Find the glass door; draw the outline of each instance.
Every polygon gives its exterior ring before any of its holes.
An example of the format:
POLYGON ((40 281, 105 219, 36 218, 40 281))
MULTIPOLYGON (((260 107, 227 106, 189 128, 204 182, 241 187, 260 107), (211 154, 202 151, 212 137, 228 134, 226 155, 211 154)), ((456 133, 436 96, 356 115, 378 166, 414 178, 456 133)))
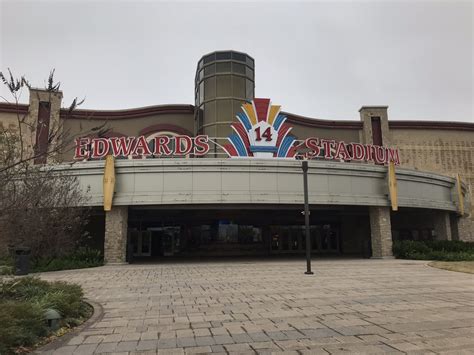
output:
POLYGON ((153 244, 153 256, 172 256, 179 252, 181 248, 181 227, 171 226, 168 227, 156 227, 148 228, 151 237, 152 232, 153 234, 153 240, 151 241, 153 244))
POLYGON ((324 224, 322 227, 320 237, 320 244, 319 244, 321 252, 339 252, 339 236, 338 229, 334 225, 324 224))
POLYGON ((151 232, 147 231, 143 231, 141 234, 141 249, 140 247, 141 256, 151 256, 151 232))
POLYGON ((148 231, 130 231, 130 243, 132 244, 132 248, 133 256, 151 256, 151 233, 148 231))

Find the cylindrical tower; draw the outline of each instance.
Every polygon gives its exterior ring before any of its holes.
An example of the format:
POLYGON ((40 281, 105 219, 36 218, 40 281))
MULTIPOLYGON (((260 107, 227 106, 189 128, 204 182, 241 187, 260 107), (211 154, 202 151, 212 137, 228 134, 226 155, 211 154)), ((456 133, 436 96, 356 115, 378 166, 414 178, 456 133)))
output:
POLYGON ((231 129, 230 124, 243 103, 254 98, 254 59, 248 55, 244 53, 233 51, 216 51, 204 56, 199 60, 196 72, 195 83, 195 98, 196 114, 195 129, 197 134, 205 134, 211 137, 221 138, 226 137, 231 133, 231 129))

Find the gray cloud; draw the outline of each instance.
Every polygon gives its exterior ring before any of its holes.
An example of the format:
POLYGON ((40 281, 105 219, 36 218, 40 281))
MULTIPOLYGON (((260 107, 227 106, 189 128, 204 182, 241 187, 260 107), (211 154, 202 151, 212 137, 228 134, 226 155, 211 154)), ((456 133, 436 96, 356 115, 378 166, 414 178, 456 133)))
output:
POLYGON ((233 49, 250 53, 256 60, 256 97, 269 97, 286 111, 306 116, 333 119, 358 119, 358 109, 363 105, 389 105, 389 118, 394 119, 413 119, 474 121, 473 80, 473 4, 469 1, 431 2, 427 1, 363 2, 248 2, 232 3, 196 2, 182 3, 155 2, 1 1, 1 71, 9 67, 15 72, 26 75, 34 85, 41 87, 51 68, 56 68, 57 77, 62 83, 66 104, 75 96, 86 97, 84 108, 117 109, 169 103, 194 103, 194 75, 197 61, 205 53, 222 49, 233 49))

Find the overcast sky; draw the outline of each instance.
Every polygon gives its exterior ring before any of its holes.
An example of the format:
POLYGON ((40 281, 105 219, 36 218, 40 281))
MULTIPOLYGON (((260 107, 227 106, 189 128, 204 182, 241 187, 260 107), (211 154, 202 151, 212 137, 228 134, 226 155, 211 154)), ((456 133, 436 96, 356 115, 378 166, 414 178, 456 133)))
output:
POLYGON ((119 109, 171 103, 194 104, 194 76, 197 62, 203 54, 216 50, 234 49, 248 53, 256 59, 256 97, 269 97, 285 111, 314 118, 341 119, 358 119, 358 109, 364 105, 389 105, 389 119, 449 120, 474 122, 473 61, 473 1, 444 1, 284 2, 240 2, 80 1, 19 1, 0 0, 1 44, 0 71, 10 68, 16 74, 24 74, 34 86, 43 86, 51 68, 56 68, 56 78, 61 81, 65 107, 75 96, 87 98, 82 108, 103 109, 119 109))

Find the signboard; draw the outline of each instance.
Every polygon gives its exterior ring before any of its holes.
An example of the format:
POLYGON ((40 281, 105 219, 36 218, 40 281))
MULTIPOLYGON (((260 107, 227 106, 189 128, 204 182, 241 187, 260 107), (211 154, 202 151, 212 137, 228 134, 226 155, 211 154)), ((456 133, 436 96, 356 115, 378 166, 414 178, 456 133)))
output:
POLYGON ((311 137, 301 140, 290 134, 292 127, 286 123, 286 117, 280 111, 280 106, 272 105, 269 99, 254 99, 253 102, 242 105, 242 111, 237 114, 237 122, 230 124, 233 131, 226 139, 226 143, 222 144, 217 143, 218 138, 211 138, 206 135, 198 135, 194 137, 183 135, 170 136, 166 135, 127 137, 115 137, 105 138, 85 137, 76 139, 74 160, 101 159, 108 155, 119 157, 145 158, 152 157, 182 157, 186 156, 203 157, 211 151, 211 143, 220 150, 222 154, 231 158, 296 159, 321 159, 341 161, 364 161, 387 165, 392 162, 395 166, 400 164, 399 151, 395 148, 366 144, 311 137))
POLYGON ((155 157, 166 156, 185 156, 192 154, 195 156, 203 156, 207 154, 210 148, 208 136, 204 135, 193 137, 182 135, 171 137, 164 135, 158 135, 149 140, 144 136, 134 137, 86 138, 77 138, 76 142, 74 159, 78 160, 89 159, 99 159, 109 155, 116 157, 147 157, 151 156, 155 157))
POLYGON ((235 133, 231 134, 228 138, 229 143, 222 146, 230 157, 285 158, 293 158, 296 153, 296 149, 294 145, 296 138, 288 134, 292 128, 285 123, 286 117, 280 113, 280 106, 271 105, 269 99, 254 99, 252 103, 247 103, 242 106, 242 111, 235 115, 238 121, 230 124, 235 133))

